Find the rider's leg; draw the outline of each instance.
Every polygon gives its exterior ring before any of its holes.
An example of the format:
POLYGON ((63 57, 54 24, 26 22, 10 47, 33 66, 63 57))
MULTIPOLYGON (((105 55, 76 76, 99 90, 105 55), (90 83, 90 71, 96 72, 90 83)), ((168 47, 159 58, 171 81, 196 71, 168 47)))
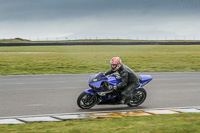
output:
POLYGON ((135 83, 137 84, 134 83, 129 84, 121 93, 122 97, 122 99, 121 103, 125 103, 126 105, 126 101, 127 103, 129 99, 130 101, 131 96, 131 94, 138 86, 139 88, 139 84, 135 83))

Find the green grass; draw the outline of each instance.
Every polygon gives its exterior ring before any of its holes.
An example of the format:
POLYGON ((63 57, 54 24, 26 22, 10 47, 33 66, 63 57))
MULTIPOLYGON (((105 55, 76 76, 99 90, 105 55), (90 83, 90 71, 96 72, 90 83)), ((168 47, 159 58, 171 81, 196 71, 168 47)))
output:
POLYGON ((112 45, 102 46, 86 46, 83 45, 79 46, 31 46, 23 47, 25 46, 17 47, 0 47, 0 75, 28 74, 58 74, 81 73, 96 73, 100 71, 106 71, 110 69, 109 61, 112 57, 117 56, 121 57, 123 63, 127 65, 135 71, 138 72, 177 72, 175 71, 184 72, 189 72, 200 71, 200 45, 175 45, 171 46, 167 45, 145 45, 141 46, 137 45, 132 46, 128 45, 125 46, 121 45, 116 46, 112 45), (49 53, 16 53, 18 52, 51 52, 49 53))
POLYGON ((49 122, 35 123, 31 123, 19 125, 0 125, 0 132, 3 133, 25 133, 23 132, 30 133, 56 133, 60 132, 65 133, 116 133, 199 133, 200 131, 200 113, 187 113, 183 114, 163 115, 144 116, 134 117, 112 118, 100 119, 78 120, 72 120, 61 122, 49 122))

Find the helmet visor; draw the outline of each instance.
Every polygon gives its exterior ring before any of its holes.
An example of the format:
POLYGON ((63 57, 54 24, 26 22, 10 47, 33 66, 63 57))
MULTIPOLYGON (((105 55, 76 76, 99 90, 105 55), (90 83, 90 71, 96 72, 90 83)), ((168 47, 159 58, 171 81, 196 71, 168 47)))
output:
POLYGON ((117 64, 111 64, 111 69, 116 70, 117 66, 117 64))

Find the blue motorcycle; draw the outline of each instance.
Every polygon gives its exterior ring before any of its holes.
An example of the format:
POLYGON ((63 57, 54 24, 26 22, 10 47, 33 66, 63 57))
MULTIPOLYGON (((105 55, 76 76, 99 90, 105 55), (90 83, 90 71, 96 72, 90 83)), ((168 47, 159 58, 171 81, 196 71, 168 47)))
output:
MULTIPOLYGON (((111 105, 121 104, 123 104, 119 102, 122 100, 121 94, 121 90, 109 90, 108 87, 110 85, 116 85, 122 82, 120 77, 119 74, 110 75, 106 77, 101 71, 99 74, 93 75, 89 78, 89 87, 90 85, 91 89, 84 90, 79 96, 77 100, 77 104, 80 108, 85 109, 89 109, 93 107, 94 105, 99 104, 97 105, 108 104, 113 104, 111 105)), ((140 85, 136 90, 131 93, 131 98, 127 104, 128 106, 132 107, 136 107, 143 103, 146 98, 147 94, 147 93, 143 87, 145 85, 152 80, 152 76, 150 75, 139 75, 140 77, 140 85)))

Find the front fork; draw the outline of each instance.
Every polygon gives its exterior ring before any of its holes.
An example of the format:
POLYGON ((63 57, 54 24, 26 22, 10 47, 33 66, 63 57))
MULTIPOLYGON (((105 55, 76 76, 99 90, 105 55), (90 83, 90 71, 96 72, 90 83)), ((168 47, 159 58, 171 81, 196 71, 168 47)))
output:
POLYGON ((100 96, 95 92, 91 89, 84 90, 85 93, 92 95, 92 96, 88 102, 92 101, 97 95, 98 100, 97 104, 101 102, 102 100, 101 96, 100 96))

